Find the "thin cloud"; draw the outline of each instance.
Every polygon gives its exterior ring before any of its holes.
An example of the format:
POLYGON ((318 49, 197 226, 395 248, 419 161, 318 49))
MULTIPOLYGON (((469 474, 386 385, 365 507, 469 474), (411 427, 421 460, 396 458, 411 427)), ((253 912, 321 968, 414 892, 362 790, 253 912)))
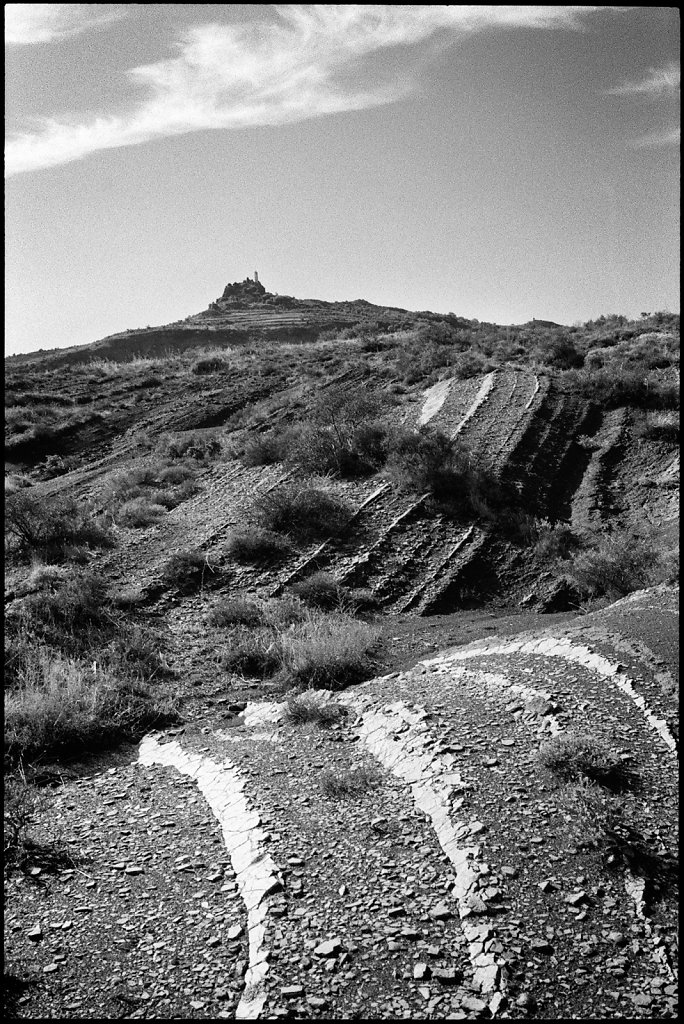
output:
POLYGON ((643 96, 658 99, 676 95, 680 90, 681 71, 679 65, 671 63, 661 68, 650 68, 644 78, 637 81, 627 82, 606 91, 608 95, 623 96, 643 96))
POLYGON ((680 145, 681 131, 679 126, 673 126, 668 128, 664 128, 631 141, 630 144, 633 148, 654 148, 676 146, 680 145))
MULTIPOLYGON (((145 91, 143 101, 125 115, 96 117, 86 123, 71 123, 54 119, 41 121, 36 130, 11 136, 6 147, 6 175, 10 175, 71 162, 101 150, 140 144, 156 138, 209 129, 228 129, 281 124, 395 102, 413 88, 406 51, 402 56, 401 67, 387 83, 387 59, 382 85, 368 60, 395 47, 414 47, 439 33, 449 42, 465 35, 494 28, 581 29, 588 13, 606 10, 598 7, 454 6, 382 5, 276 5, 277 20, 236 25, 208 24, 189 29, 177 43, 177 56, 128 71, 132 85, 145 91)), ((84 7, 89 5, 33 5, 44 7, 84 7)))
POLYGON ((31 45, 48 42, 79 34, 93 28, 125 17, 127 13, 124 5, 91 4, 27 4, 5 4, 5 42, 14 45, 31 45))

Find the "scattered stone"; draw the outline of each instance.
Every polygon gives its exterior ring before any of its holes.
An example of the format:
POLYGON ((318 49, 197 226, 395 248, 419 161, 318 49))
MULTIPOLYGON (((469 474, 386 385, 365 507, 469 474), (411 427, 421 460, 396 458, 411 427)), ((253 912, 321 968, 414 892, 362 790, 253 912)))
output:
POLYGON ((27 936, 30 940, 35 942, 40 941, 43 937, 43 933, 42 928, 40 922, 37 922, 33 928, 28 931, 27 936))
POLYGON ((340 937, 337 937, 323 942, 314 949, 314 955, 325 958, 338 956, 336 955, 345 948, 340 937))
POLYGON ((536 939, 530 942, 530 948, 532 952, 540 954, 549 954, 553 953, 553 947, 548 941, 536 939))
POLYGON ((516 1000, 516 1005, 527 1013, 532 1013, 535 1011, 537 1004, 536 999, 530 993, 522 993, 516 1000))
POLYGON ((280 993, 282 998, 289 999, 293 999, 298 998, 304 995, 304 988, 298 984, 281 988, 280 993))
POLYGON ((454 917, 453 911, 443 902, 438 904, 429 911, 429 916, 435 920, 444 920, 454 917))
POLYGON ((414 980, 423 981, 429 979, 431 976, 432 972, 430 968, 426 963, 419 962, 414 965, 413 972, 413 976, 414 980))
POLYGON ((456 984, 460 980, 461 976, 456 968, 433 968, 432 973, 433 977, 444 985, 451 985, 456 984))
POLYGON ((227 939, 232 940, 236 939, 243 934, 243 927, 240 925, 234 925, 227 929, 226 935, 227 939))
POLYGON ((585 891, 581 890, 576 892, 572 893, 565 897, 565 902, 573 906, 579 906, 581 903, 589 901, 585 891))
POLYGON ((462 1000, 462 1006, 467 1012, 481 1014, 487 1009, 487 1004, 483 1001, 474 997, 468 996, 462 1000))

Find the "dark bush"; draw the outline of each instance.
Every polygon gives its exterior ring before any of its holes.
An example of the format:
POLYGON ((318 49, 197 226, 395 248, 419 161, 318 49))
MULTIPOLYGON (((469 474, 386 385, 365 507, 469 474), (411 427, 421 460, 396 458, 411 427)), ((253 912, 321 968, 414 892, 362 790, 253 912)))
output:
POLYGON ((281 432, 272 430, 248 439, 243 450, 242 460, 246 466, 253 466, 268 465, 278 462, 283 461, 286 455, 286 436, 281 432))
POLYGON ((217 602, 207 615, 207 623, 213 626, 220 627, 239 625, 250 626, 257 626, 264 622, 264 612, 258 604, 243 597, 225 598, 217 602))
POLYGON ((291 536, 298 540, 321 539, 339 532, 347 523, 352 513, 348 505, 339 498, 322 490, 292 485, 284 485, 262 495, 255 503, 255 510, 262 526, 267 530, 291 536))
POLYGON ((164 564, 162 572, 163 579, 167 584, 180 586, 199 583, 204 577, 206 572, 211 570, 205 554, 198 549, 174 552, 164 564))
POLYGON ((207 357, 209 358, 199 359, 192 366, 190 371, 194 374, 199 375, 217 372, 226 369, 227 364, 224 358, 218 357, 207 357))
POLYGON ((227 646, 220 656, 221 666, 227 671, 250 677, 264 678, 272 675, 280 669, 282 656, 279 641, 271 629, 255 629, 236 627, 227 646))
POLYGON ((278 533, 258 527, 254 527, 234 534, 226 546, 226 554, 238 562, 244 564, 260 564, 269 565, 281 562, 290 556, 293 551, 292 545, 287 538, 278 533))
POLYGON ((63 557, 70 547, 78 545, 96 548, 111 547, 114 543, 111 533, 92 516, 88 509, 74 500, 65 497, 41 496, 32 487, 13 493, 7 497, 5 509, 5 531, 11 545, 15 544, 21 554, 40 554, 45 558, 58 559, 63 557))
POLYGON ((344 591, 330 574, 323 572, 318 572, 304 580, 293 585, 291 589, 294 595, 310 606, 325 610, 329 610, 340 607, 344 598, 344 591))

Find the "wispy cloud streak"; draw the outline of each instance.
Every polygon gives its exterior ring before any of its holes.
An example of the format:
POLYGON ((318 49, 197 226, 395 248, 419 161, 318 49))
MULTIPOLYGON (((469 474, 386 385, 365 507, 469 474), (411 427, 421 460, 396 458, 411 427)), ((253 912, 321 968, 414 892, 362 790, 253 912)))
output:
POLYGON ((673 126, 658 130, 631 141, 630 146, 634 148, 649 148, 679 146, 681 139, 681 130, 679 126, 673 126))
POLYGON ((133 85, 146 91, 143 100, 125 115, 95 117, 84 123, 44 119, 34 131, 19 133, 9 139, 6 150, 6 173, 10 175, 67 163, 104 149, 135 145, 157 138, 209 129, 229 129, 290 123, 320 116, 395 102, 412 88, 407 52, 402 55, 401 69, 392 76, 374 74, 371 58, 394 47, 413 47, 439 34, 447 42, 467 34, 495 28, 580 29, 589 13, 606 8, 579 7, 363 5, 276 5, 276 20, 238 25, 207 24, 189 29, 177 44, 177 56, 127 72, 133 85))
POLYGON ((5 4, 5 42, 14 45, 32 45, 49 42, 78 34, 110 22, 119 20, 127 15, 126 5, 94 4, 27 4, 5 4))
POLYGON ((676 96, 680 90, 681 71, 679 66, 673 62, 661 68, 650 68, 645 76, 640 80, 624 83, 607 91, 607 95, 626 96, 643 96, 658 99, 670 96, 676 96))

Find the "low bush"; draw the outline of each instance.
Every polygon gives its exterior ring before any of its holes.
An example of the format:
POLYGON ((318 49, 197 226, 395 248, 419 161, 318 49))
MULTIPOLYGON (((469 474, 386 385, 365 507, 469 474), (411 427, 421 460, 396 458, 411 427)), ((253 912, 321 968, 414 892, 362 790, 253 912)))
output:
POLYGON ((196 375, 202 375, 221 371, 227 369, 229 363, 224 358, 218 357, 210 357, 198 360, 191 366, 191 372, 196 375))
POLYGON ((539 561, 548 562, 566 559, 581 546, 579 539, 573 532, 569 524, 561 522, 552 523, 542 520, 537 521, 534 542, 533 554, 539 561))
POLYGON ((258 527, 252 527, 232 535, 225 548, 225 552, 229 557, 242 564, 253 564, 272 565, 284 561, 293 553, 293 546, 287 538, 276 532, 258 527))
POLYGON ((316 689, 340 689, 369 677, 375 668, 374 655, 380 636, 379 630, 344 613, 326 614, 313 612, 304 622, 293 625, 282 637, 282 665, 293 685, 316 689))
POLYGON ((248 677, 265 678, 273 675, 281 668, 282 654, 278 636, 271 628, 251 629, 244 627, 235 627, 227 645, 221 652, 219 662, 226 671, 248 677))
POLYGON ((132 528, 145 527, 157 523, 166 512, 167 508, 164 504, 152 501, 147 498, 141 496, 125 502, 119 509, 116 518, 119 525, 132 528))
POLYGON ((197 549, 190 549, 174 552, 165 563, 162 570, 162 577, 165 583, 173 586, 193 585, 202 581, 206 573, 212 569, 204 552, 197 549))
POLYGON ((326 538, 339 532, 351 518, 352 511, 343 500, 325 491, 319 489, 294 485, 283 485, 260 496, 254 504, 255 511, 261 526, 269 531, 287 535, 302 541, 326 538))
POLYGON ((259 605, 252 601, 243 597, 236 597, 232 598, 225 598, 217 602, 209 612, 207 616, 207 621, 210 626, 223 627, 237 625, 254 626, 263 624, 265 619, 264 611, 259 605))
POLYGON ((89 664, 65 657, 45 647, 36 647, 26 665, 21 682, 5 693, 5 749, 11 763, 72 754, 128 739, 138 738, 146 729, 175 720, 176 713, 173 701, 157 687, 153 689, 142 681, 120 676, 95 662, 89 664))
POLYGON ((613 600, 645 587, 661 582, 664 570, 663 555, 655 538, 646 534, 633 530, 601 535, 589 539, 590 547, 578 553, 571 561, 566 571, 580 592, 590 598, 608 597, 613 600))
POLYGON ((285 719, 292 724, 300 725, 313 723, 321 727, 329 727, 339 723, 348 715, 348 709, 343 705, 319 694, 314 691, 305 691, 304 693, 288 698, 285 705, 285 719))
POLYGON ((27 845, 29 841, 29 829, 34 822, 42 800, 40 790, 29 782, 21 769, 11 773, 5 773, 3 790, 4 854, 4 869, 6 874, 16 865, 21 865, 25 858, 27 845))
POLYGON ((383 778, 379 770, 364 766, 344 771, 325 770, 321 773, 319 784, 324 796, 330 799, 340 799, 358 797, 371 790, 379 788, 383 783, 383 778))
POLYGON ((648 413, 645 420, 636 431, 637 435, 647 439, 663 441, 672 444, 678 444, 680 433, 679 413, 672 411, 663 411, 659 412, 648 413))
POLYGON ((286 435, 281 431, 272 430, 248 439, 242 453, 242 460, 245 465, 252 467, 272 464, 283 461, 286 455, 286 435))
POLYGON ((73 499, 38 494, 34 488, 26 488, 7 496, 5 507, 5 523, 6 545, 10 551, 14 549, 21 555, 39 555, 46 560, 62 561, 74 545, 91 548, 113 547, 114 542, 111 532, 84 506, 73 499))
POLYGON ((576 782, 584 779, 608 789, 617 791, 627 787, 631 781, 631 776, 621 757, 604 742, 591 734, 573 733, 558 734, 541 745, 538 754, 539 764, 557 779, 564 782, 576 782))
POLYGON ((307 605, 324 610, 329 610, 340 607, 344 601, 345 591, 341 588, 332 575, 324 572, 318 572, 304 580, 293 585, 291 589, 293 594, 307 605))
POLYGON ((431 494, 444 508, 457 515, 474 515, 490 519, 500 506, 506 506, 510 513, 511 507, 500 482, 475 464, 469 451, 458 441, 428 426, 414 430, 401 429, 393 436, 386 468, 387 477, 400 490, 431 494))
POLYGON ((184 433, 184 434, 164 437, 158 447, 159 451, 171 459, 191 458, 197 461, 211 460, 222 453, 222 445, 220 439, 214 436, 197 433, 184 433))

